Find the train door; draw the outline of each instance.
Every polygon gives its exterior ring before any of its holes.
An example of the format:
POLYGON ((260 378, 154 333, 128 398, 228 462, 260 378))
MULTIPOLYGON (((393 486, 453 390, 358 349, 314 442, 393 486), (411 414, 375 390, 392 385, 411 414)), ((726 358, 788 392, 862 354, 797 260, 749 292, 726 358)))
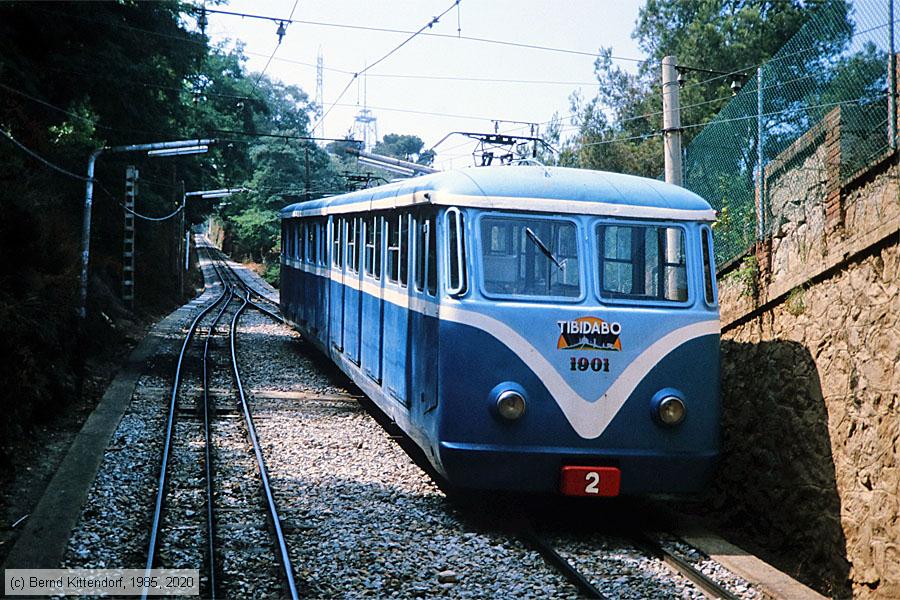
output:
POLYGON ((384 339, 383 352, 384 387, 390 396, 408 406, 407 377, 409 334, 409 291, 410 224, 411 214, 404 212, 392 214, 386 218, 385 236, 387 248, 384 283, 385 291, 383 335, 384 339))
POLYGON ((305 316, 306 304, 305 292, 307 285, 307 274, 305 270, 306 252, 306 233, 308 225, 308 221, 304 218, 298 225, 296 236, 297 251, 296 265, 297 283, 292 296, 292 300, 295 304, 295 312, 296 318, 302 327, 306 328, 306 314, 305 316))
POLYGON ((316 269, 316 326, 318 338, 324 347, 328 348, 330 315, 329 303, 330 293, 330 269, 328 252, 329 248, 329 223, 327 218, 321 218, 317 230, 318 259, 316 269))
POLYGON ((437 407, 438 327, 438 310, 437 297, 438 281, 436 231, 436 221, 433 211, 424 211, 416 214, 413 225, 412 280, 410 288, 410 309, 407 314, 409 321, 409 343, 407 355, 408 399, 412 412, 422 418, 437 407))
POLYGON ((293 284, 295 279, 293 268, 290 263, 294 258, 295 253, 293 246, 293 233, 296 226, 296 220, 283 217, 281 222, 282 226, 282 248, 279 302, 281 312, 289 319, 296 320, 293 311, 291 296, 293 292, 293 284))
POLYGON ((361 228, 362 218, 352 216, 347 218, 347 243, 344 281, 346 285, 344 291, 344 314, 343 319, 344 333, 343 337, 344 345, 344 355, 355 364, 360 365, 360 349, 361 285, 360 252, 361 244, 361 228))
POLYGON ((314 219, 308 222, 306 246, 307 253, 306 257, 307 261, 306 266, 304 293, 304 310, 306 325, 312 335, 317 337, 317 290, 318 284, 316 275, 318 259, 318 235, 319 223, 314 219))
POLYGON ((383 297, 382 274, 383 246, 382 242, 384 219, 380 216, 367 216, 364 223, 363 273, 361 289, 361 323, 360 327, 361 353, 361 365, 365 373, 374 380, 380 382, 382 377, 382 366, 381 362, 383 334, 383 297))
POLYGON ((331 222, 332 238, 331 267, 326 271, 330 272, 329 283, 330 340, 332 345, 338 352, 342 352, 344 348, 343 336, 344 304, 344 241, 346 234, 346 220, 341 217, 333 216, 331 222))

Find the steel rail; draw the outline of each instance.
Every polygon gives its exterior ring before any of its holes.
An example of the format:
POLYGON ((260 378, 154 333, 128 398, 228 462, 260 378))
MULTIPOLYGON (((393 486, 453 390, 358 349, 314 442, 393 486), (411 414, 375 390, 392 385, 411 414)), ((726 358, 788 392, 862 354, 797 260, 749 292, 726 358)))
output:
POLYGON ((297 600, 298 594, 289 554, 272 490, 269 481, 268 473, 252 417, 240 377, 237 361, 236 340, 236 333, 240 316, 250 304, 248 293, 247 297, 243 297, 243 303, 234 316, 231 323, 230 340, 232 369, 235 382, 239 395, 242 412, 255 455, 267 506, 274 530, 279 553, 291 598, 297 600))
POLYGON ((283 317, 248 299, 248 304, 255 309, 267 316, 280 323, 284 323, 283 317))
MULTIPOLYGON (((210 342, 215 333, 216 327, 231 303, 232 290, 226 283, 224 292, 228 297, 212 323, 206 337, 201 361, 202 369, 203 401, 203 417, 205 444, 205 470, 207 505, 207 530, 208 540, 207 549, 209 557, 208 569, 209 573, 209 592, 211 600, 215 600, 217 596, 216 562, 215 555, 215 529, 213 483, 214 470, 212 460, 212 447, 209 405, 209 380, 208 359, 210 342)), ((215 270, 224 283, 224 278, 214 263, 215 270)))
MULTIPOLYGON (((223 290, 222 294, 215 300, 207 305, 192 321, 181 348, 177 362, 169 405, 161 465, 157 488, 157 492, 151 524, 150 537, 145 571, 148 578, 155 562, 167 483, 167 471, 171 450, 178 395, 181 379, 182 368, 188 348, 200 321, 229 294, 224 280, 220 280, 223 290)), ((146 600, 148 593, 148 588, 143 586, 141 596, 142 600, 146 600)))
MULTIPOLYGON (((233 268, 228 263, 222 251, 216 250, 221 257, 220 259, 223 265, 231 274, 236 281, 237 285, 250 294, 267 303, 277 306, 277 302, 270 299, 255 289, 233 268)), ((252 307, 280 323, 284 323, 284 318, 275 312, 269 310, 258 303, 248 299, 249 303, 252 307)))
POLYGON ((739 597, 733 594, 670 550, 664 547, 656 540, 644 533, 639 533, 631 536, 638 548, 650 555, 661 560, 672 569, 692 582, 706 595, 711 598, 717 598, 725 600, 739 600, 739 597))
MULTIPOLYGON (((232 270, 240 283, 241 287, 252 295, 267 303, 277 306, 279 304, 257 291, 229 266, 227 267, 232 270)), ((283 323, 283 318, 275 313, 270 311, 258 303, 254 302, 251 299, 250 303, 254 308, 283 323)), ((280 310, 277 307, 276 310, 280 310)))
POLYGON ((525 529, 519 533, 519 538, 539 552, 546 562, 554 568, 578 589, 579 593, 585 597, 600 600, 605 600, 607 597, 567 560, 561 555, 547 542, 530 529, 525 529))

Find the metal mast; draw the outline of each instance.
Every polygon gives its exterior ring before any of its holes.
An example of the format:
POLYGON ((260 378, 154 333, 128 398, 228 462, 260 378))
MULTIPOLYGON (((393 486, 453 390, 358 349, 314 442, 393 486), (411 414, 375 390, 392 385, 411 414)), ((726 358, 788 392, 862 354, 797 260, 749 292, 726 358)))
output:
POLYGON ((316 84, 316 104, 315 115, 319 124, 316 133, 318 137, 325 138, 324 127, 323 113, 324 99, 324 78, 323 74, 324 70, 324 65, 322 49, 319 45, 317 57, 316 84))

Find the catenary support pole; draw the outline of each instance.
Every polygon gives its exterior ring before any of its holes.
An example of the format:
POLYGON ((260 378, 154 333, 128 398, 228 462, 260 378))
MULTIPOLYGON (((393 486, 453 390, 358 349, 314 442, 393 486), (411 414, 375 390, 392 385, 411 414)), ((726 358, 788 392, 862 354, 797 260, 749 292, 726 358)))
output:
POLYGON ((897 69, 897 51, 895 43, 896 42, 894 33, 895 25, 894 0, 887 0, 888 4, 889 42, 888 69, 888 142, 891 149, 896 150, 898 146, 898 119, 897 102, 898 92, 897 69))
POLYGON ((79 296, 78 317, 81 322, 85 321, 86 313, 90 248, 91 214, 93 195, 95 165, 97 158, 104 152, 103 147, 92 152, 89 158, 87 170, 86 193, 83 213, 82 246, 81 266, 79 296))
POLYGON ((89 158, 87 170, 86 193, 83 214, 82 249, 79 297, 77 312, 78 319, 83 325, 87 312, 86 307, 87 301, 90 248, 91 224, 91 214, 93 195, 95 164, 97 159, 103 152, 114 153, 165 151, 171 151, 167 155, 172 156, 182 152, 186 154, 194 154, 206 152, 207 146, 216 143, 216 139, 197 139, 108 147, 100 148, 93 151, 89 158))
POLYGON ((662 62, 663 121, 665 174, 665 182, 681 186, 683 183, 681 137, 682 133, 680 115, 680 91, 677 77, 676 58, 672 56, 665 56, 662 62))
POLYGON ((757 214, 757 226, 756 237, 757 241, 762 241, 765 236, 766 227, 765 220, 765 179, 764 150, 765 140, 764 117, 763 109, 764 105, 763 86, 763 70, 760 66, 757 70, 757 170, 756 178, 757 214))

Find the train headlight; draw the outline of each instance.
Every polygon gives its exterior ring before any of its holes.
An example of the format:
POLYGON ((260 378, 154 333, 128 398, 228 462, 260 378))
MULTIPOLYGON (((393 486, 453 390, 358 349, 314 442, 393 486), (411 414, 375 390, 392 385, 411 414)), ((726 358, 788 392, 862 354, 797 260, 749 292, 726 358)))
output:
POLYGON ((684 402, 676 396, 669 395, 662 398, 659 402, 657 409, 659 419, 664 425, 674 426, 679 424, 685 419, 686 409, 684 402))
POLYGON ((505 419, 512 421, 520 418, 525 413, 526 405, 524 396, 519 392, 512 390, 507 390, 502 392, 498 395, 496 404, 499 415, 505 419))

